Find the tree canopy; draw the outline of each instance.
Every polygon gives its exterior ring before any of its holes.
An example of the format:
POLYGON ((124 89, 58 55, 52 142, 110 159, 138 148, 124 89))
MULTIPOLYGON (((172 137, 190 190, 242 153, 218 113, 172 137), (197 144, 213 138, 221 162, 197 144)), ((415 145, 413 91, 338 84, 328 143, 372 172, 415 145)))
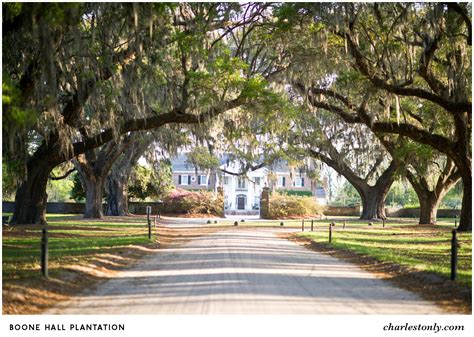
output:
MULTIPOLYGON (((433 191, 429 208, 461 178, 463 189, 463 198, 460 230, 471 230, 472 47, 471 3, 229 3, 3 3, 3 97, 3 164, 8 182, 17 186, 13 223, 44 223, 47 183, 53 169, 73 159, 78 170, 92 170, 103 187, 107 178, 110 188, 130 175, 132 166, 122 161, 126 152, 136 161, 144 146, 135 147, 136 133, 165 128, 196 135, 207 148, 210 158, 197 150, 191 159, 195 165, 213 168, 212 152, 225 150, 235 154, 246 171, 282 157, 298 167, 310 155, 355 177, 352 183, 359 192, 387 178, 370 204, 384 198, 396 175, 406 175, 422 200, 433 191)), ((178 136, 172 136, 166 147, 182 142, 178 136)), ((87 199, 99 198, 93 193, 87 199)))

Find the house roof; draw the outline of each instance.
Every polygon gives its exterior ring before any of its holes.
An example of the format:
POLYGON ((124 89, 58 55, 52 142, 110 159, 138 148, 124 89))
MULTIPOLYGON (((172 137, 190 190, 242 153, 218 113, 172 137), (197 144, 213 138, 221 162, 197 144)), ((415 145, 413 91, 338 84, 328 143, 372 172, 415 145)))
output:
MULTIPOLYGON (((191 164, 187 163, 187 153, 181 153, 171 159, 172 171, 184 171, 195 172, 195 167, 191 164)), ((287 161, 285 160, 277 160, 266 168, 270 170, 277 172, 289 172, 291 171, 287 161)), ((219 157, 219 163, 222 168, 223 165, 227 166, 232 163, 233 160, 231 154, 224 154, 219 157)))
POLYGON ((171 158, 171 163, 173 172, 174 171, 193 171, 195 170, 193 166, 188 163, 187 162, 187 155, 183 153, 179 154, 175 157, 171 158))
MULTIPOLYGON (((171 163, 173 172, 174 171, 183 171, 196 172, 195 167, 191 164, 187 162, 187 153, 181 153, 176 156, 171 158, 171 163)), ((227 164, 227 163, 229 159, 229 155, 226 154, 219 157, 219 162, 220 166, 227 164)))
POLYGON ((270 165, 269 164, 269 169, 273 171, 280 172, 290 172, 290 169, 288 165, 288 162, 284 160, 276 160, 275 162, 270 165))

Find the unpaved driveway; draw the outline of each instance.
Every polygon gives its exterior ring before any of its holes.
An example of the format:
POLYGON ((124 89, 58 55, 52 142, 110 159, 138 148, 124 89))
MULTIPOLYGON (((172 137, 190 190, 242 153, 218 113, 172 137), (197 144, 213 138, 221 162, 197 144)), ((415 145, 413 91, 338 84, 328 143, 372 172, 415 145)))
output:
POLYGON ((442 310, 414 294, 398 288, 355 266, 326 255, 307 250, 288 240, 277 238, 271 229, 252 229, 236 228, 200 237, 173 249, 163 249, 159 253, 147 256, 129 270, 121 272, 114 278, 98 286, 95 290, 72 301, 65 302, 45 314, 442 314, 442 310))

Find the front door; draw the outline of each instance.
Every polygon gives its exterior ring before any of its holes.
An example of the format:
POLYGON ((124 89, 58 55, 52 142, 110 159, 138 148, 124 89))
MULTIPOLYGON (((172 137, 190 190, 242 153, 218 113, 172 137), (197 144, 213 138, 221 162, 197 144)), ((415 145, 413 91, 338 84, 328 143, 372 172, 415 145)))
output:
POLYGON ((244 210, 245 208, 245 203, 246 197, 244 196, 238 196, 237 199, 237 209, 240 210, 244 210))

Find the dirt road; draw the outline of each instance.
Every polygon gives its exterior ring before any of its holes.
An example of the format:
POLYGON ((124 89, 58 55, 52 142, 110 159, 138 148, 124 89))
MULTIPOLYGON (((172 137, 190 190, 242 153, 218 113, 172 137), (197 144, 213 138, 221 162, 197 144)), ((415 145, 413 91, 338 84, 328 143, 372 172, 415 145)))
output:
POLYGON ((129 270, 121 272, 114 278, 100 285, 93 291, 74 300, 65 302, 50 310, 45 314, 443 314, 442 310, 434 305, 421 299, 416 295, 396 287, 355 266, 326 255, 313 252, 284 239, 277 238, 271 229, 250 229, 236 228, 204 236, 172 249, 163 249, 159 253, 147 256, 129 270))

